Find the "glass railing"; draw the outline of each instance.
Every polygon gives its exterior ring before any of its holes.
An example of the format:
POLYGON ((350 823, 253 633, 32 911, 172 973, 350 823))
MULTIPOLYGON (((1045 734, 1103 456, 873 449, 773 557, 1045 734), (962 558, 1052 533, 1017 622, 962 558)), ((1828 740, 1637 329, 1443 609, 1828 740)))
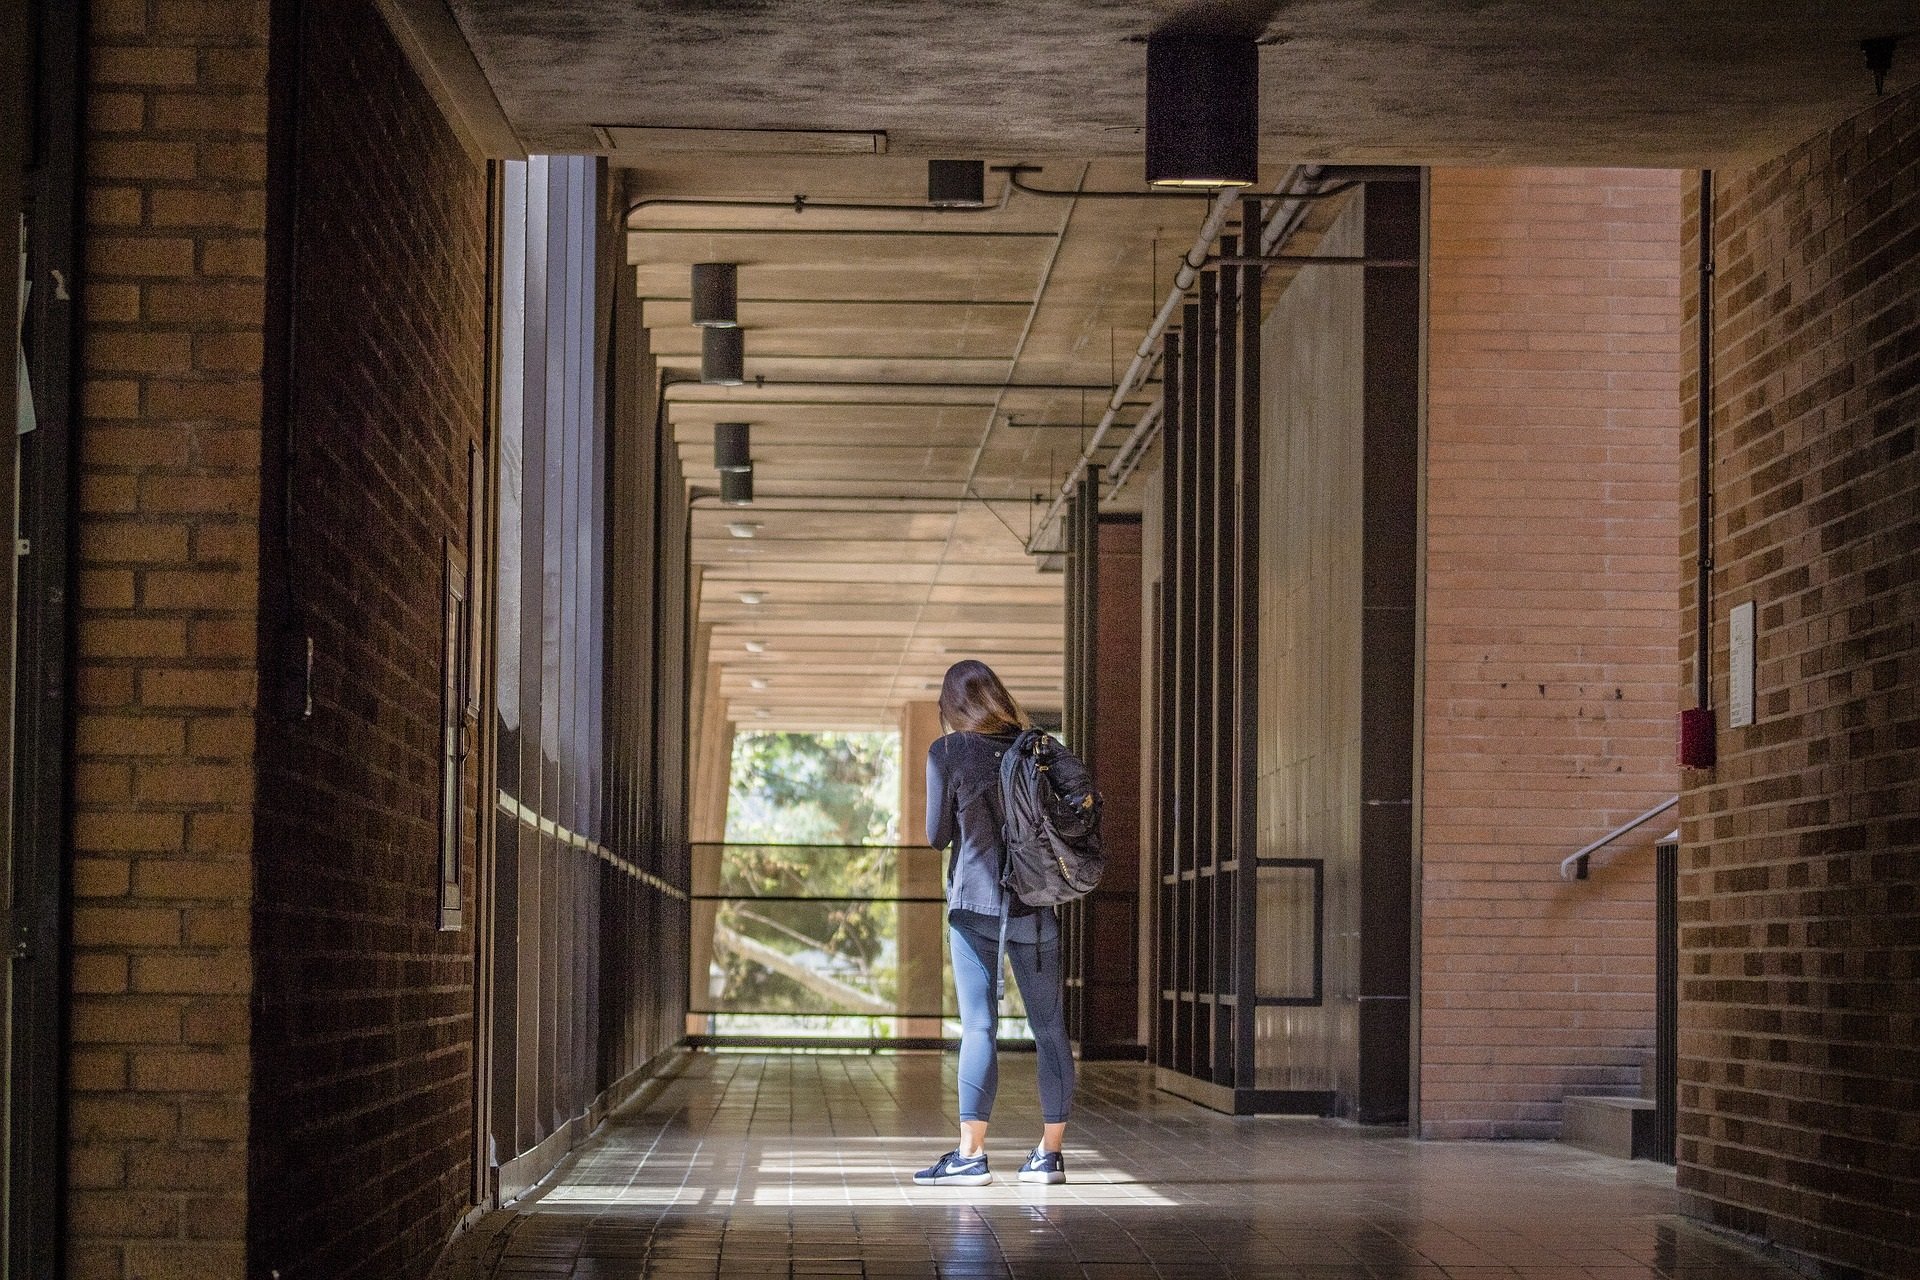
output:
MULTIPOLYGON (((693 924, 690 963, 690 1007, 695 1033, 717 1044, 784 1041, 946 1041, 959 1037, 959 1024, 946 948, 943 853, 924 846, 697 843, 690 846, 693 924)), ((998 1033, 1003 1041, 1031 1038, 1015 985, 1010 979, 998 1033)))

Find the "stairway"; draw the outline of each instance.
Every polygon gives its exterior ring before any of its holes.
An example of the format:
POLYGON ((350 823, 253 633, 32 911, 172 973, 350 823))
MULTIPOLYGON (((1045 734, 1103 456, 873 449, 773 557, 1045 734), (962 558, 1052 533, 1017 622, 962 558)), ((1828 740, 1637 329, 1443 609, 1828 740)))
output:
POLYGON ((1571 1095, 1564 1099, 1563 1127, 1559 1140, 1584 1149, 1621 1158, 1659 1159, 1656 1129, 1656 1105, 1653 1099, 1654 1069, 1650 1052, 1641 1061, 1639 1096, 1571 1095))

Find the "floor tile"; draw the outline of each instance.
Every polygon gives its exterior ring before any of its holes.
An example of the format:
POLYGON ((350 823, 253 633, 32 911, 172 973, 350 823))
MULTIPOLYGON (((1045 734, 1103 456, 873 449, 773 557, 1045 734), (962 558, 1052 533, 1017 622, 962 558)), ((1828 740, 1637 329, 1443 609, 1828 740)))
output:
POLYGON ((1144 1067, 1086 1063, 1067 1146, 1069 1183, 1031 1187, 1012 1178, 1041 1124, 1030 1058, 1006 1058, 990 1145, 997 1181, 984 1188, 918 1188, 910 1175, 952 1146, 956 1123, 952 1055, 696 1054, 680 1077, 620 1114, 544 1188, 488 1221, 484 1254, 448 1270, 445 1280, 637 1280, 641 1277, 895 1277, 904 1280, 1004 1277, 1199 1280, 1244 1276, 1290 1280, 1793 1280, 1791 1274, 1678 1220, 1671 1168, 1591 1155, 1551 1143, 1415 1143, 1399 1132, 1325 1121, 1220 1116, 1155 1090, 1144 1067))

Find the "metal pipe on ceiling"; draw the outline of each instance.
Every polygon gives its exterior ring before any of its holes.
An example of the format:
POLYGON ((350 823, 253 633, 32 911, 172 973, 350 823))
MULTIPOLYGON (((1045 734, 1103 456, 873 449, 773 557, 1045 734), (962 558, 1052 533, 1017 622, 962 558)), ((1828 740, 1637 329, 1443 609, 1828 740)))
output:
POLYGON ((1214 199, 1219 192, 1210 189, 1166 190, 1097 190, 1079 191, 1033 187, 1022 180, 1022 174, 1043 172, 1042 166, 1018 164, 1006 166, 993 166, 991 172, 1008 174, 1008 183, 1013 189, 1029 195, 1054 198, 1137 199, 1214 199))
POLYGON ((1124 484, 1145 454, 1146 447, 1156 433, 1164 412, 1164 400, 1154 402, 1141 417, 1133 430, 1123 442, 1115 456, 1108 465, 1110 481, 1107 498, 1111 499, 1124 484))
MULTIPOLYGON (((1111 482, 1106 497, 1110 500, 1120 492, 1142 460, 1155 434, 1165 405, 1163 401, 1156 403, 1141 419, 1108 466, 1111 482)), ((1276 250, 1283 246, 1306 216, 1310 202, 1306 193, 1293 193, 1280 199, 1274 212, 1266 221, 1257 255, 1250 255, 1272 262, 1276 250)), ((1403 171, 1390 171, 1377 177, 1374 170, 1342 169, 1341 173, 1351 175, 1354 181, 1406 180, 1403 171)), ((1320 167, 1308 167, 1301 175, 1308 181, 1314 181, 1327 171, 1320 167)), ((1293 178, 1291 173, 1282 182, 1279 189, 1284 189, 1293 178)))
MULTIPOLYGON (((906 391, 922 389, 973 390, 1000 392, 1035 391, 1078 391, 1119 393, 1113 384, 1052 382, 1028 383, 936 380, 932 381, 813 379, 770 378, 757 376, 739 385, 744 389, 756 389, 761 387, 864 388, 891 388, 906 391)), ((670 391, 677 387, 700 387, 716 385, 683 375, 667 381, 663 390, 670 391)))
MULTIPOLYGON (((630 224, 634 215, 649 207, 679 207, 745 209, 779 209, 801 214, 812 211, 958 214, 997 212, 1005 210, 1011 191, 1011 185, 1003 188, 1000 199, 996 203, 975 205, 950 205, 927 203, 894 204, 878 202, 815 201, 802 193, 796 193, 789 199, 731 199, 704 197, 651 196, 628 202, 625 212, 625 221, 630 224)), ((831 234, 835 229, 823 229, 822 234, 831 234)), ((629 230, 647 230, 628 226, 629 230)))
POLYGON ((873 202, 812 201, 803 194, 796 193, 791 199, 730 199, 687 197, 648 197, 629 203, 626 213, 629 218, 642 209, 663 206, 741 209, 758 208, 779 209, 799 213, 811 211, 848 211, 902 213, 976 213, 997 211, 997 205, 963 206, 946 206, 927 204, 896 204, 873 202))
MULTIPOLYGON (((1168 295, 1150 325, 1085 449, 1070 471, 1026 547, 1032 555, 1065 506, 1131 392, 1142 383, 1155 360, 1158 341, 1211 252, 1213 245, 1242 197, 1240 192, 1229 188, 1217 197, 1192 246, 1184 255, 1168 295)), ((1276 186, 1275 195, 1284 195, 1299 176, 1312 182, 1321 171, 1316 167, 1291 166, 1276 186)), ((1285 218, 1289 207, 1284 201, 1275 218, 1285 218)), ((1305 209, 1303 202, 1295 202, 1293 208, 1305 209)), ((1268 251, 1263 239, 1262 254, 1268 251)))
POLYGON ((1209 265, 1223 267, 1318 266, 1378 267, 1389 268, 1414 268, 1420 265, 1419 260, 1414 258, 1373 257, 1361 255, 1346 255, 1280 254, 1253 256, 1235 254, 1211 257, 1208 261, 1209 265))
MULTIPOLYGON (((1007 362, 1007 385, 996 395, 994 407, 979 440, 962 486, 964 494, 975 495, 973 484, 1003 408, 1006 391, 1014 386, 1012 379, 1024 354, 1063 248, 1067 232, 1079 207, 1078 202, 1069 202, 1059 223, 1054 244, 1041 270, 1026 319, 1007 362)), ((958 532, 959 513, 956 509, 936 569, 936 579, 945 570, 954 539, 958 532)), ((910 647, 917 638, 920 624, 934 593, 934 584, 930 581, 927 593, 915 612, 907 643, 910 647)), ((899 662, 887 686, 890 695, 897 690, 906 661, 906 651, 904 647, 899 662)), ((1019 533, 982 498, 979 503, 1020 543, 1019 533)), ((1077 185, 1084 185, 1090 165, 1082 164, 1077 185)), ((1124 399, 1125 389, 1124 385, 1113 389, 1114 399, 1124 399)))
MULTIPOLYGON (((1080 192, 1064 189, 1052 189, 1033 186, 1023 180, 1023 174, 1044 172, 1041 166, 1018 164, 1006 166, 994 166, 991 171, 1007 174, 1012 189, 1025 194, 1056 198, 1085 197, 1103 199, 1215 199, 1223 192, 1221 188, 1158 189, 1152 190, 1092 190, 1080 192)), ((1314 200, 1331 199, 1347 192, 1366 180, 1364 174, 1312 192, 1292 193, 1288 198, 1314 200)), ((1240 188, 1230 188, 1237 197, 1245 195, 1240 188)))

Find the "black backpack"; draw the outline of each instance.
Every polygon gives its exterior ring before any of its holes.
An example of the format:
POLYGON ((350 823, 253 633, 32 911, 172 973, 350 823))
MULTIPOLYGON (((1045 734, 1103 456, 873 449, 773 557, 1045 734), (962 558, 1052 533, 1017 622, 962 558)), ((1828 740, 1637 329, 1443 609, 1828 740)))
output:
POLYGON ((1095 889, 1105 868, 1099 832, 1102 801, 1083 762, 1043 730, 1031 729, 1022 732, 1001 758, 1000 793, 1005 855, 1001 873, 1002 899, 998 953, 995 966, 996 1003, 1005 997, 1005 951, 1011 901, 1016 897, 1029 906, 1046 907, 1078 899, 1095 889))
POLYGON ((1053 906, 1083 897, 1097 886, 1106 866, 1100 838, 1101 799, 1083 762, 1043 730, 1023 731, 1001 758, 1000 793, 1007 859, 1002 872, 1002 888, 1031 907, 1053 906))

